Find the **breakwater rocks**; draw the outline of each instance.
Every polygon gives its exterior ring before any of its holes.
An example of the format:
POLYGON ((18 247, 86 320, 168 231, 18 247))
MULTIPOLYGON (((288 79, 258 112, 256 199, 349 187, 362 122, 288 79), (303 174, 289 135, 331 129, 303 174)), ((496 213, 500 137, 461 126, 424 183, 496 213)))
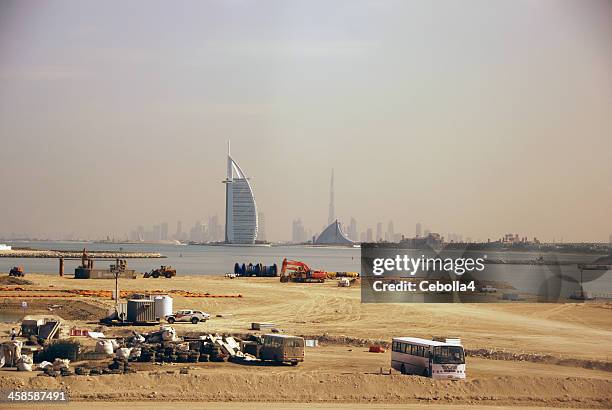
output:
MULTIPOLYGON (((4 250, 0 251, 0 257, 19 258, 81 258, 83 254, 83 251, 73 250, 48 250, 26 249, 13 249, 11 250, 4 250)), ((87 251, 88 257, 93 258, 120 259, 147 258, 165 258, 165 256, 157 252, 152 252, 100 251, 87 251)))

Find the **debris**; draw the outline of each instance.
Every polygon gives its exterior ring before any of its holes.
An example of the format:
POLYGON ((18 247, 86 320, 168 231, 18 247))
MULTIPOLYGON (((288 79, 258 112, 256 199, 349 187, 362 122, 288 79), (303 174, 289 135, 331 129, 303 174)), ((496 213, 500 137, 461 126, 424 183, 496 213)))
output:
POLYGON ((33 361, 32 357, 27 355, 21 355, 17 361, 17 370, 20 371, 32 371, 32 367, 33 361))
POLYGON ((17 340, 3 342, 0 346, 0 367, 14 367, 18 359, 21 355, 21 351, 23 344, 21 341, 17 340))
POLYGON ((53 361, 52 369, 56 371, 63 369, 70 369, 69 362, 70 364, 70 360, 66 359, 64 359, 56 358, 54 362, 53 361))
POLYGON ((41 339, 51 339, 56 338, 58 331, 60 327, 60 321, 48 321, 42 325, 38 327, 38 337, 41 339))
POLYGON ((272 328, 276 325, 274 323, 266 322, 255 322, 251 323, 251 329, 254 330, 261 330, 265 328, 272 328))
POLYGON ((99 340, 96 344, 95 351, 99 353, 113 354, 113 345, 110 340, 99 340))
POLYGON ((305 341, 305 346, 308 347, 318 347, 318 340, 314 339, 308 339, 306 340, 305 341))
POLYGON ((52 367, 52 363, 47 361, 44 361, 38 364, 38 369, 43 370, 44 370, 49 367, 52 367))

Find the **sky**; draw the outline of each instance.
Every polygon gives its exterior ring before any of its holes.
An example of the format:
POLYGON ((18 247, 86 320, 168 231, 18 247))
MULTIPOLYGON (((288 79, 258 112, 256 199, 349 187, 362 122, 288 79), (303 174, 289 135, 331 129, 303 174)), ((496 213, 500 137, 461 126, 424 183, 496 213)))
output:
POLYGON ((354 216, 361 231, 393 219, 396 231, 412 237, 417 221, 432 231, 484 240, 512 232, 522 236, 569 241, 608 241, 612 227, 612 2, 604 0, 330 1, 46 1, 0 1, 0 238, 13 232, 42 237, 90 237, 123 236, 137 225, 182 222, 185 229, 215 213, 224 219, 226 142, 231 139, 232 155, 252 181, 259 210, 265 214, 268 240, 291 239, 291 221, 297 218, 316 233, 327 223, 331 168, 335 169, 335 214, 345 225, 354 216))

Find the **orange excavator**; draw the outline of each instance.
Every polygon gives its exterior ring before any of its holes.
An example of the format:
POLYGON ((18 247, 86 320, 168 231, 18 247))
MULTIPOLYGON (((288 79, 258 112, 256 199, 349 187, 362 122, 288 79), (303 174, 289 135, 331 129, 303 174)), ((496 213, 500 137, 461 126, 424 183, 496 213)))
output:
POLYGON ((281 282, 290 282, 288 281, 307 283, 323 283, 327 276, 327 272, 323 271, 312 270, 308 265, 302 262, 293 260, 288 260, 284 258, 282 264, 280 279, 281 282))

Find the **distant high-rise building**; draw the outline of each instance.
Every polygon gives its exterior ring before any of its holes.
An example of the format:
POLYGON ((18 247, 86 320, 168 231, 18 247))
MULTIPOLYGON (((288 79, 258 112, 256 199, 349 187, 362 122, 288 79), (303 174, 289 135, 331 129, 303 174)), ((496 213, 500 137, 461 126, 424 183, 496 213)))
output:
POLYGON ((201 222, 202 221, 196 221, 195 225, 190 229, 190 240, 197 243, 203 242, 203 237, 204 227, 201 222))
POLYGON ((334 172, 333 167, 331 172, 330 193, 329 211, 328 218, 328 225, 331 225, 333 221, 334 223, 335 217, 334 196, 334 172))
POLYGON ((355 218, 351 217, 350 222, 348 229, 348 237, 353 241, 358 241, 357 223, 355 218))
POLYGON ((292 242, 297 243, 303 243, 308 241, 309 239, 307 235, 308 235, 302 223, 301 219, 297 218, 299 219, 293 221, 292 226, 292 242))
POLYGON ((208 230, 207 234, 208 238, 207 240, 214 242, 219 242, 223 241, 225 237, 223 227, 219 222, 219 219, 216 213, 215 215, 208 217, 208 230))
POLYGON ((160 241, 161 239, 161 226, 159 225, 155 225, 153 226, 152 239, 154 241, 160 241))
POLYGON ((176 240, 181 240, 182 238, 182 223, 181 221, 177 221, 175 237, 176 240))
POLYGON ((390 242, 394 242, 395 237, 394 226, 393 221, 389 221, 386 234, 385 236, 386 240, 390 242))
POLYGON ((361 232, 360 235, 360 242, 366 242, 366 234, 365 232, 361 232))
POLYGON ((376 228, 376 240, 377 242, 382 240, 382 223, 380 222, 378 222, 376 228))
POLYGON ((368 228, 366 232, 366 242, 373 242, 373 233, 372 228, 368 228))
POLYGON ((228 144, 227 169, 227 178, 223 181, 226 185, 226 212, 225 235, 225 243, 251 244, 254 243, 257 237, 258 225, 257 208, 252 188, 247 178, 242 170, 231 156, 229 141, 228 144))
POLYGON ((416 224, 416 228, 415 237, 420 238, 422 234, 422 227, 420 222, 417 222, 416 224))
POLYGON ((168 230, 168 223, 166 222, 162 222, 161 225, 161 240, 165 240, 164 241, 169 239, 168 230))
POLYGON ((145 231, 144 226, 140 225, 138 225, 136 232, 137 230, 138 241, 140 241, 141 242, 145 240, 145 231))
POLYGON ((258 229, 257 238, 262 241, 266 241, 267 239, 266 229, 265 216, 263 212, 259 212, 258 215, 258 229))

